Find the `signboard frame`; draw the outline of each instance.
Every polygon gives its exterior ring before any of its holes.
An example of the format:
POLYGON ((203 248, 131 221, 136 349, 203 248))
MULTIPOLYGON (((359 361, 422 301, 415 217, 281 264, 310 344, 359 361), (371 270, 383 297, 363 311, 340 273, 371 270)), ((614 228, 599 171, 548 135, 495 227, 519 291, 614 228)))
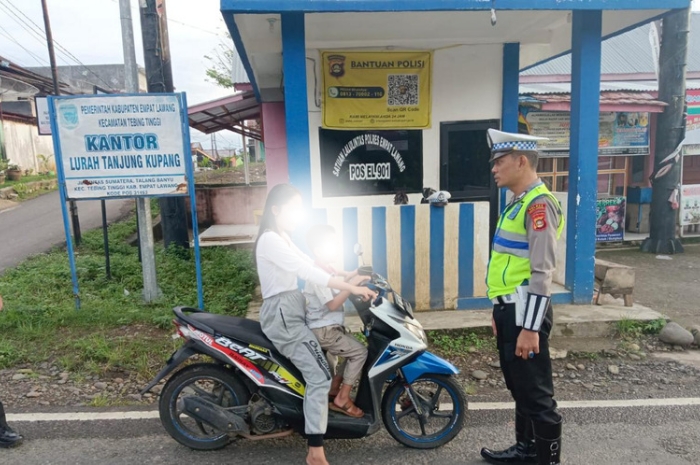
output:
MULTIPOLYGON (((650 154, 650 114, 646 112, 602 112, 599 118, 599 126, 609 125, 608 131, 601 131, 599 136, 598 157, 635 156, 646 156, 650 154), (629 144, 615 144, 616 140, 622 139, 627 140, 633 139, 634 131, 645 136, 645 141, 629 144), (637 124, 627 125, 629 118, 636 118, 637 124), (630 132, 631 136, 624 133, 630 132)), ((521 107, 530 134, 550 138, 549 144, 554 146, 548 147, 548 142, 542 142, 540 153, 541 158, 561 158, 569 156, 570 135, 569 131, 570 119, 570 112, 532 110, 526 111, 521 107), (561 133, 559 137, 536 130, 538 122, 528 119, 536 115, 549 120, 554 127, 558 125, 561 133), (555 143, 560 140, 559 144, 555 143)))
POLYGON ((78 201, 89 200, 138 198, 143 197, 156 198, 170 196, 184 197, 189 196, 191 207, 192 222, 196 268, 198 303, 200 308, 204 308, 201 260, 194 177, 194 167, 191 162, 189 125, 187 113, 187 101, 185 93, 140 93, 136 94, 106 94, 63 96, 48 96, 48 101, 56 164, 63 219, 72 278, 73 290, 76 305, 76 309, 80 310, 80 297, 75 256, 68 212, 66 205, 69 200, 63 161, 63 153, 56 111, 57 106, 61 102, 79 99, 126 99, 170 96, 177 100, 179 115, 179 129, 182 134, 182 159, 185 166, 185 175, 187 182, 187 192, 181 192, 164 195, 159 194, 147 195, 103 196, 98 195, 87 197, 80 197, 73 199, 78 201))
POLYGON ((422 192, 423 184, 423 132, 419 130, 342 130, 319 128, 319 146, 322 192, 323 198, 331 198, 376 195, 392 195, 399 191, 409 194, 422 192))
POLYGON ((322 125, 323 129, 348 130, 388 130, 407 129, 422 130, 429 129, 432 124, 432 84, 433 52, 428 50, 348 50, 344 51, 324 50, 320 52, 322 92, 322 125))
POLYGON ((610 196, 598 198, 596 202, 596 242, 624 242, 625 232, 625 225, 627 202, 626 196, 610 196), (614 217, 608 217, 609 213, 605 212, 601 213, 601 209, 606 209, 606 203, 612 203, 608 206, 614 206, 617 201, 617 206, 622 208, 614 217), (602 232, 601 227, 606 224, 610 224, 612 228, 617 224, 617 228, 611 232, 602 232), (600 224, 602 219, 606 220, 602 225, 600 224))
POLYGON ((37 129, 39 135, 52 135, 52 128, 50 118, 50 114, 48 100, 48 96, 35 96, 34 101, 35 110, 37 122, 37 129), (46 110, 46 120, 42 119, 43 114, 46 110))

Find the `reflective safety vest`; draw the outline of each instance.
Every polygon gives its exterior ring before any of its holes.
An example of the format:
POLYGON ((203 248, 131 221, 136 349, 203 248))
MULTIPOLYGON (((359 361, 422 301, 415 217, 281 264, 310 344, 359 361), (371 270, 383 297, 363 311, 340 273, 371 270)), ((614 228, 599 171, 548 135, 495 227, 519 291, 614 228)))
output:
POLYGON ((488 297, 492 299, 514 293, 517 287, 529 281, 531 276, 529 243, 527 237, 526 216, 529 205, 536 199, 543 196, 548 196, 559 209, 560 217, 560 223, 557 229, 557 239, 561 236, 564 226, 564 219, 561 213, 561 205, 545 185, 541 183, 528 192, 519 200, 511 204, 501 215, 493 241, 493 247, 487 274, 488 297))

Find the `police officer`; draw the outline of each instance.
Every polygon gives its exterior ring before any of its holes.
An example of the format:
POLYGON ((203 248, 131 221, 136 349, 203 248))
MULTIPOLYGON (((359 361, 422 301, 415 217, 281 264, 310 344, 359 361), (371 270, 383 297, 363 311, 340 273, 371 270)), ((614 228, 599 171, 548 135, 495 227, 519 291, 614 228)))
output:
MULTIPOLYGON (((2 402, 0 402, 0 448, 7 448, 12 447, 21 443, 22 439, 20 435, 10 428, 6 421, 4 409, 2 402)), ((3 300, 0 294, 0 313, 3 308, 3 300)))
POLYGON ((519 134, 512 134, 489 129, 488 140, 492 152, 493 174, 499 188, 507 188, 515 195, 500 217, 494 239, 487 275, 488 295, 494 305, 492 325, 496 335, 503 375, 516 404, 515 430, 516 444, 505 450, 495 451, 484 448, 480 453, 489 463, 534 463, 550 465, 560 464, 562 419, 553 396, 552 370, 548 342, 553 320, 551 301, 551 282, 555 265, 557 241, 564 227, 560 204, 538 177, 536 170, 538 160, 537 143, 541 138, 519 134))

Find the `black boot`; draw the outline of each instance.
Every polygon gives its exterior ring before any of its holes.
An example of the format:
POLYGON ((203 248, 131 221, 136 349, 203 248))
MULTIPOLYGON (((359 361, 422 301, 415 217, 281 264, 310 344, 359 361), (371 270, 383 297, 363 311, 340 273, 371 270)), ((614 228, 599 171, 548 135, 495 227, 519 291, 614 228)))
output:
POLYGON ((538 460, 537 463, 540 465, 560 465, 561 448, 562 422, 555 424, 533 423, 534 428, 535 442, 538 460))
POLYGON ((0 448, 10 448, 20 444, 23 440, 22 436, 13 430, 8 426, 6 427, 0 426, 0 448))
POLYGON ((537 463, 537 457, 532 427, 532 423, 523 415, 516 412, 515 426, 516 434, 516 444, 505 450, 501 451, 495 451, 485 448, 481 449, 481 455, 487 462, 495 464, 507 463, 518 464, 537 463))
POLYGON ((8 448, 17 445, 21 442, 23 438, 17 433, 10 428, 7 424, 5 415, 4 408, 0 401, 0 448, 8 448))

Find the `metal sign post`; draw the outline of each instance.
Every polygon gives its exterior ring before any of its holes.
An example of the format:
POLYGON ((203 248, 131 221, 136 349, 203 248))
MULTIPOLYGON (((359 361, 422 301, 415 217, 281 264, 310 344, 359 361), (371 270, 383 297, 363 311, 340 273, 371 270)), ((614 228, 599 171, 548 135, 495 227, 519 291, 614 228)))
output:
POLYGON ((80 308, 79 287, 66 201, 71 200, 99 200, 107 198, 137 198, 189 196, 192 203, 192 216, 199 306, 203 308, 203 289, 194 186, 194 171, 191 160, 186 100, 185 93, 170 94, 124 94, 49 97, 49 107, 66 236, 76 307, 80 308))

